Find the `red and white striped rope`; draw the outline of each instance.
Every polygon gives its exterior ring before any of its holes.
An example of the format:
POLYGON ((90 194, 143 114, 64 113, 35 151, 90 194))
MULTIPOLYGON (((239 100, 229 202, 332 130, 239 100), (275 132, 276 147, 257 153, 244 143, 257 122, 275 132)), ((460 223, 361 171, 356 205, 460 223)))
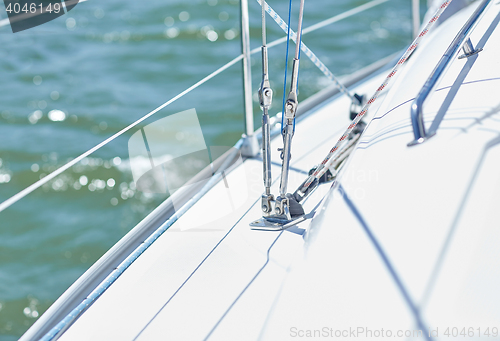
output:
POLYGON ((316 177, 318 179, 328 170, 335 158, 332 157, 339 148, 343 142, 347 139, 351 132, 367 112, 369 108, 376 100, 380 94, 386 87, 397 72, 403 63, 404 64, 416 48, 421 40, 429 31, 433 25, 438 19, 442 13, 448 6, 452 0, 446 0, 441 5, 434 16, 433 16, 403 55, 384 81, 381 86, 377 89, 375 93, 365 105, 362 110, 354 119, 348 128, 315 171, 307 180, 299 190, 303 193, 316 177))

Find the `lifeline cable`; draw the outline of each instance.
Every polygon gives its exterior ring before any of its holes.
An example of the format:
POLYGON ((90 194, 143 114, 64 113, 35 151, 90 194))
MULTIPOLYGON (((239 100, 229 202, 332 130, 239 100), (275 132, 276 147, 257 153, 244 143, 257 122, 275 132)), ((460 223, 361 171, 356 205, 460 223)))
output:
MULTIPOLYGON (((302 30, 302 35, 314 32, 319 29, 332 24, 351 17, 355 15, 382 4, 390 0, 373 0, 364 4, 353 8, 344 12, 312 25, 302 30)), ((277 39, 272 42, 267 44, 267 47, 270 48, 278 45, 287 41, 287 37, 286 36, 277 39)), ((251 50, 252 55, 260 52, 260 46, 251 50)))
POLYGON ((239 61, 243 59, 243 55, 241 54, 204 78, 150 112, 113 135, 85 152, 54 171, 26 188, 8 199, 0 203, 0 212, 1 212, 15 203, 27 195, 40 187, 65 171, 83 159, 131 129, 156 113, 203 84, 239 61))

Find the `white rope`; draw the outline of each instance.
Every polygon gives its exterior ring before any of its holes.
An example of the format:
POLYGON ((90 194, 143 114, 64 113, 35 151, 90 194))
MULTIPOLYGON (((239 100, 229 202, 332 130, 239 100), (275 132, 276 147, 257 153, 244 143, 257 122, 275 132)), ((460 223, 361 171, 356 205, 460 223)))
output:
POLYGON ((303 35, 319 29, 326 26, 334 23, 341 20, 362 12, 371 8, 379 5, 390 0, 374 0, 364 4, 347 11, 331 18, 310 26, 303 30, 303 35))
POLYGON ((242 59, 244 55, 240 55, 212 73, 179 94, 147 114, 110 137, 69 162, 59 168, 45 177, 36 182, 31 185, 0 204, 0 212, 1 212, 27 195, 37 189, 65 171, 86 157, 99 149, 123 134, 139 124, 159 111, 211 79, 234 64, 242 59))
MULTIPOLYGON (((335 16, 303 29, 302 35, 318 30, 318 29, 329 25, 350 17, 357 14, 386 2, 390 0, 375 0, 359 6, 335 16)), ((268 48, 273 47, 286 42, 287 36, 275 40, 267 45, 268 48)), ((255 54, 261 51, 260 47, 251 50, 251 54, 255 54)))

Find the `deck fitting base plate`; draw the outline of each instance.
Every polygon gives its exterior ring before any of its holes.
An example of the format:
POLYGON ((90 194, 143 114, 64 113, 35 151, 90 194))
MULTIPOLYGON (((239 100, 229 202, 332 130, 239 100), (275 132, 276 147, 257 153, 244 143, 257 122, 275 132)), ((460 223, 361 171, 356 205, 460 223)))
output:
POLYGON ((307 219, 305 215, 302 215, 291 220, 287 220, 268 218, 261 218, 250 223, 251 228, 252 230, 273 231, 281 231, 298 224, 303 221, 307 219))

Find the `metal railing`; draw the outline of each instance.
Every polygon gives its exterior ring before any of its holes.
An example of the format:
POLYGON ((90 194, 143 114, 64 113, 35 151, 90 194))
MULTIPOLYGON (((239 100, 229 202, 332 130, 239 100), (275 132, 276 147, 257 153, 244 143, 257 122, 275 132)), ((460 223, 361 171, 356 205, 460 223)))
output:
POLYGON ((491 2, 491 0, 483 0, 456 36, 419 92, 411 107, 411 119, 414 136, 414 140, 407 144, 410 146, 420 144, 436 134, 435 132, 427 133, 425 127, 423 113, 423 106, 428 96, 432 93, 441 77, 446 71, 451 62, 457 55, 462 46, 465 56, 468 57, 481 51, 475 50, 470 41, 469 36, 472 30, 486 8, 491 2))
POLYGON ((243 84, 244 116, 244 123, 245 136, 244 143, 242 147, 242 154, 248 156, 255 156, 258 152, 259 147, 255 136, 254 135, 253 108, 253 98, 251 72, 251 53, 250 44, 248 4, 248 0, 240 0, 241 18, 241 39, 243 62, 243 84))
POLYGON ((414 38, 418 35, 420 26, 420 1, 418 0, 412 0, 412 26, 413 38, 414 38))

